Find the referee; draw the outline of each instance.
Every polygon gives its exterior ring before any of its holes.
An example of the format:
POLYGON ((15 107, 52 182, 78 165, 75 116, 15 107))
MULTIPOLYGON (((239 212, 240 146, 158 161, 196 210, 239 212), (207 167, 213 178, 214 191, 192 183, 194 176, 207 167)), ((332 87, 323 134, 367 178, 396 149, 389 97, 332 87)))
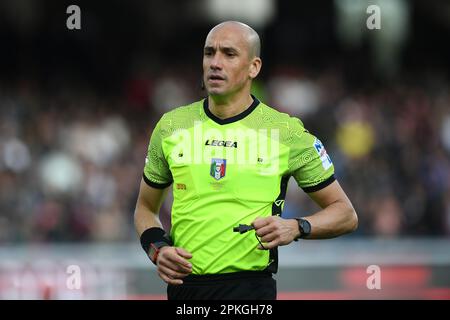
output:
POLYGON ((358 222, 355 210, 334 176, 334 166, 321 141, 306 130, 300 120, 271 108, 250 94, 251 83, 261 70, 260 38, 252 28, 240 22, 228 21, 215 26, 207 35, 203 53, 203 81, 208 94, 207 98, 175 109, 163 115, 153 131, 150 142, 134 216, 134 221, 142 246, 152 262, 156 265, 159 276, 168 284, 167 290, 168 300, 215 299, 276 299, 276 283, 272 276, 278 269, 277 247, 301 239, 320 239, 331 238, 356 230, 358 222), (323 209, 303 219, 283 219, 281 215, 288 181, 290 177, 323 209), (156 217, 170 185, 174 196, 171 215, 171 231, 164 231, 156 217))

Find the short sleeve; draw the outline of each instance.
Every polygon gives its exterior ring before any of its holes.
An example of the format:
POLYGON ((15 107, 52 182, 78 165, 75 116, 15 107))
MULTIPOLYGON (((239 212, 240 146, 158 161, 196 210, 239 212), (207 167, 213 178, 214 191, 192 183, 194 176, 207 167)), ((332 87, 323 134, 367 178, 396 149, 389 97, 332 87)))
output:
POLYGON ((291 139, 289 169, 291 174, 295 179, 298 185, 307 193, 314 192, 326 187, 335 180, 333 163, 322 142, 316 137, 307 131, 299 119, 291 118, 294 123, 293 138, 291 139))
POLYGON ((163 150, 163 134, 161 126, 162 126, 162 118, 156 126, 153 131, 151 136, 144 168, 143 178, 146 183, 150 186, 156 188, 162 189, 168 187, 173 181, 172 175, 163 150))

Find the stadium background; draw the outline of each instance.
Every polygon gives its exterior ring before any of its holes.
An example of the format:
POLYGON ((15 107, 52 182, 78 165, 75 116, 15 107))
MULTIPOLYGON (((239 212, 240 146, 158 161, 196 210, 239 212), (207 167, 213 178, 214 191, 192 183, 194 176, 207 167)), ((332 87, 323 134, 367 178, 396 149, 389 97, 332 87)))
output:
MULTIPOLYGON (((165 1, 61 1, 5 0, 0 5, 0 299, 90 299, 163 298, 164 286, 140 248, 133 226, 133 212, 151 130, 163 112, 198 99, 206 94, 200 90, 202 48, 207 32, 217 22, 230 19, 240 20, 253 26, 262 38, 263 71, 255 83, 254 92, 263 101, 302 119, 308 129, 322 139, 335 164, 338 178, 352 200, 359 215, 359 229, 353 234, 327 241, 303 241, 280 249, 280 270, 277 277, 281 299, 450 299, 450 41, 450 4, 443 0, 415 1, 390 0, 330 1, 223 0, 165 1), (381 30, 368 30, 366 8, 373 3, 381 8, 381 30), (66 9, 72 3, 81 8, 81 30, 68 30, 66 9), (371 265, 380 266, 382 288, 370 290, 367 286, 371 265), (76 265, 81 272, 81 289, 74 290, 67 287, 70 267, 76 265)), ((310 214, 317 208, 291 181, 283 215, 287 217, 310 214)), ((167 200, 160 219, 167 227, 169 208, 167 200)))

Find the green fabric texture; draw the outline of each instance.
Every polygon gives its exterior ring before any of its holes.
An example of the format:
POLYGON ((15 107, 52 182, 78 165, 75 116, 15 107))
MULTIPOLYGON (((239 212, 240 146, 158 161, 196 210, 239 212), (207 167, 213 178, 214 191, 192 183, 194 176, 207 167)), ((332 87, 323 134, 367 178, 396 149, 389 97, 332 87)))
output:
POLYGON ((293 176, 301 188, 308 188, 316 186, 333 176, 334 167, 323 146, 317 138, 306 130, 300 120, 278 111, 260 102, 253 111, 242 119, 226 124, 218 124, 204 112, 204 100, 186 106, 177 108, 167 113, 160 119, 151 136, 144 172, 145 177, 154 184, 162 185, 172 182, 174 201, 171 214, 172 227, 170 231, 175 246, 182 247, 192 253, 193 274, 213 274, 266 269, 272 262, 268 251, 257 249, 258 241, 253 230, 243 234, 233 232, 233 227, 243 224, 250 224, 256 217, 266 217, 273 214, 272 207, 280 192, 282 177, 293 176))

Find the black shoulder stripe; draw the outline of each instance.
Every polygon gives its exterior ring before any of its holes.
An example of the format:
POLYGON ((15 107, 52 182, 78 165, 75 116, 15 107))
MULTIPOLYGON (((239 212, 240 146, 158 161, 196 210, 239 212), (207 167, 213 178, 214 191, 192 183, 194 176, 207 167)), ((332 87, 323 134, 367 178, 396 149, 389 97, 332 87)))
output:
POLYGON ((315 192, 320 190, 326 187, 336 180, 334 174, 324 181, 314 186, 306 187, 302 187, 303 191, 307 193, 315 192))
POLYGON ((159 189, 164 189, 171 185, 173 181, 171 181, 167 183, 161 184, 153 182, 146 177, 144 173, 143 175, 143 179, 145 182, 145 183, 151 187, 159 189))

